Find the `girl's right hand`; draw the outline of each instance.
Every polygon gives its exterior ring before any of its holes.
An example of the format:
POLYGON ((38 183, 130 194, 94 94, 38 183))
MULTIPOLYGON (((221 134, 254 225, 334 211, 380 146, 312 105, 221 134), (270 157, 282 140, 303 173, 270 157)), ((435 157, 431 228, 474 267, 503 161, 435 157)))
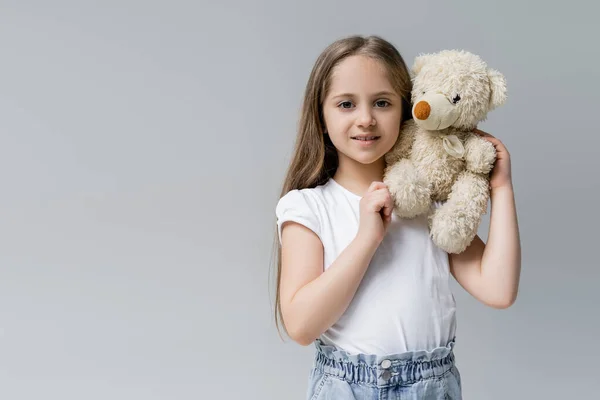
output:
POLYGON ((370 186, 365 194, 360 200, 359 211, 360 215, 359 226, 357 236, 360 236, 366 240, 371 241, 376 245, 380 244, 384 237, 392 218, 393 202, 391 195, 385 183, 381 182, 375 181, 370 186))

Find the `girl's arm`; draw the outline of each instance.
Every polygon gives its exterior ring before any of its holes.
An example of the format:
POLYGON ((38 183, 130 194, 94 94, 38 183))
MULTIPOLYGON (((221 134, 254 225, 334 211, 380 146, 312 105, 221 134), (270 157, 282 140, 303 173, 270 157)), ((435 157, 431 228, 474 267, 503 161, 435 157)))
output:
POLYGON ((480 130, 475 131, 496 146, 497 158, 491 178, 491 209, 490 224, 488 240, 486 245, 477 235, 470 245, 462 254, 450 254, 450 268, 454 277, 464 289, 484 304, 496 308, 507 308, 515 302, 517 296, 521 269, 521 250, 516 208, 510 168, 510 156, 503 144, 496 138, 480 130))
POLYGON ((303 225, 291 221, 285 223, 282 232, 282 262, 280 296, 282 315, 288 335, 300 345, 309 345, 340 318, 349 305, 378 246, 376 241, 358 236, 341 252, 333 263, 323 273, 323 246, 317 235, 303 225))

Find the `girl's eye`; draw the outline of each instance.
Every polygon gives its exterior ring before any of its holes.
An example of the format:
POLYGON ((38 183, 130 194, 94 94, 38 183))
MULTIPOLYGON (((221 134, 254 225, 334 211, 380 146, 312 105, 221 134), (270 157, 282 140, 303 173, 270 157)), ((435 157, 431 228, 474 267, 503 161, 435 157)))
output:
MULTIPOLYGON (((351 101, 345 101, 338 104, 338 107, 345 109, 349 109, 352 108, 353 105, 351 101)), ((391 104, 386 100, 377 100, 375 104, 379 107, 384 108, 389 106, 391 104)))

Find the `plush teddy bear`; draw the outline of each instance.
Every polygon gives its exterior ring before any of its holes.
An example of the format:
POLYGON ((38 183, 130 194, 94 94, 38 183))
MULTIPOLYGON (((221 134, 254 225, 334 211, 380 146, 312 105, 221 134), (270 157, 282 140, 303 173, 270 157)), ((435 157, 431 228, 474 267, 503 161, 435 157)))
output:
POLYGON ((478 123, 485 120, 488 112, 506 102, 506 80, 502 74, 486 65, 479 56, 462 50, 445 50, 434 54, 422 54, 417 57, 411 70, 413 85, 411 96, 413 119, 405 122, 395 145, 385 157, 386 164, 384 180, 395 202, 394 211, 401 218, 411 218, 427 214, 430 234, 435 244, 449 253, 462 253, 475 237, 483 214, 487 213, 487 204, 490 196, 489 175, 496 158, 496 153, 493 145, 473 132, 478 123))

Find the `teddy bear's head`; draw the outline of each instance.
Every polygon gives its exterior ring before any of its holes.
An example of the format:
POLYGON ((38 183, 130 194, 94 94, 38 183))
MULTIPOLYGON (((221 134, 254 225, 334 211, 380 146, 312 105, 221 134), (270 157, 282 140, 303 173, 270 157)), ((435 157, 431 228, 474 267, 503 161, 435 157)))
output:
POLYGON ((486 119, 488 112, 501 105, 506 101, 506 81, 503 75, 497 71, 488 67, 479 56, 463 50, 445 50, 437 53, 419 55, 415 60, 412 70, 413 87, 411 98, 413 106, 412 112, 415 122, 426 130, 439 130, 451 127, 463 130, 471 130, 476 127, 478 123, 486 119))

